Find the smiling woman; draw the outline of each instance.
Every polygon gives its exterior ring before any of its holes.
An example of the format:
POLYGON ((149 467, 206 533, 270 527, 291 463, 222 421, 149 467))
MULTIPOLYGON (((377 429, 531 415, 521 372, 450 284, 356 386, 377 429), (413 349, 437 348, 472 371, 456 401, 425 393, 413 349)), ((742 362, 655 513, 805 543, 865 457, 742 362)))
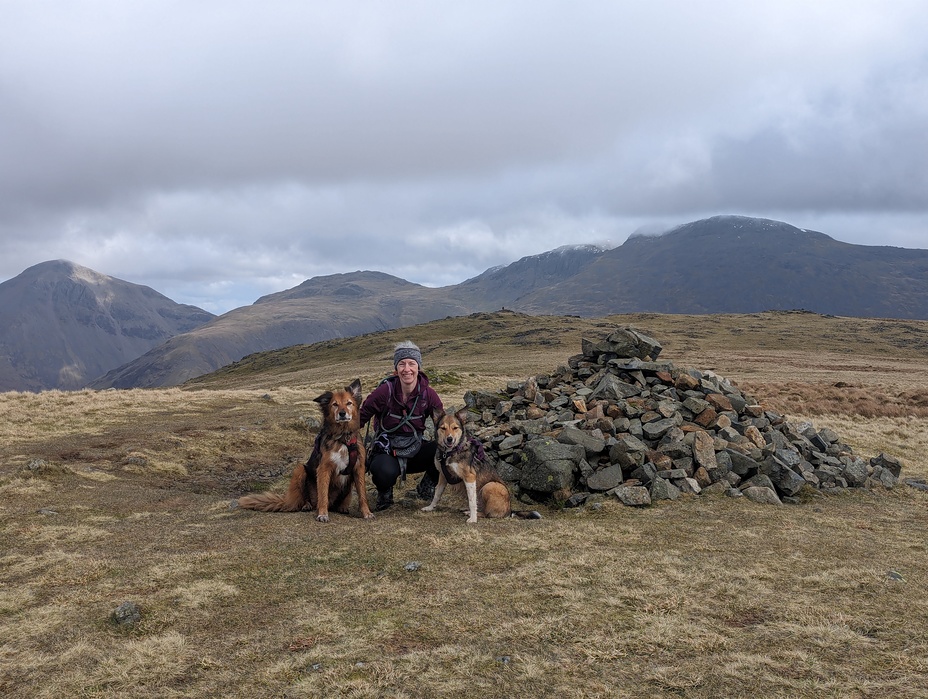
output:
POLYGON ((417 494, 424 500, 431 499, 438 476, 434 463, 436 444, 423 439, 427 419, 443 410, 442 400, 429 385, 428 377, 421 371, 422 354, 418 346, 406 340, 396 345, 393 358, 394 374, 383 381, 364 401, 361 411, 361 427, 373 420, 375 435, 368 462, 372 479, 378 491, 376 510, 388 509, 393 503, 393 488, 399 478, 405 480, 406 473, 425 473, 417 486, 417 494))

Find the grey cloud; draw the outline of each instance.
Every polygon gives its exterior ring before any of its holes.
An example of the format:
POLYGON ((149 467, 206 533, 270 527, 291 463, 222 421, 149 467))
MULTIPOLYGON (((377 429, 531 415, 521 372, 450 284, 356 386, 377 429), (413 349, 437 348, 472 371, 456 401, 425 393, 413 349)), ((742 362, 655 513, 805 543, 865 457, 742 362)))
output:
POLYGON ((877 228, 910 245, 926 221, 926 54, 921 27, 928 25, 928 5, 912 2, 881 4, 866 2, 691 3, 666 0, 645 4, 603 2, 333 3, 219 1, 122 3, 37 0, 5 6, 0 34, 0 280, 42 260, 62 257, 193 300, 217 294, 218 304, 244 303, 312 275, 372 267, 429 285, 453 283, 495 265, 571 242, 621 241, 636 228, 720 213, 767 215, 792 222, 834 222, 851 236, 877 228))

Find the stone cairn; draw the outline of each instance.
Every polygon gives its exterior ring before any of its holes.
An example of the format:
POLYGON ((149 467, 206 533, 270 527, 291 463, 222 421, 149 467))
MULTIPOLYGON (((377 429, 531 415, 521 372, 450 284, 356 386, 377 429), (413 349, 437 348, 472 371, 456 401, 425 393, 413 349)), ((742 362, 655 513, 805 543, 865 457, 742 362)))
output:
POLYGON ((675 500, 682 495, 723 494, 771 504, 798 503, 803 491, 841 492, 847 488, 879 486, 891 488, 897 484, 902 466, 896 458, 882 454, 865 462, 830 429, 816 430, 810 422, 791 423, 781 415, 765 408, 724 378, 707 371, 675 368, 670 361, 658 361, 662 345, 632 327, 616 329, 602 341, 582 340, 582 351, 549 375, 539 375, 522 382, 510 382, 504 392, 468 391, 463 397, 472 417, 470 428, 517 496, 527 501, 551 501, 571 508, 612 496, 629 506, 646 506, 657 500, 675 500))

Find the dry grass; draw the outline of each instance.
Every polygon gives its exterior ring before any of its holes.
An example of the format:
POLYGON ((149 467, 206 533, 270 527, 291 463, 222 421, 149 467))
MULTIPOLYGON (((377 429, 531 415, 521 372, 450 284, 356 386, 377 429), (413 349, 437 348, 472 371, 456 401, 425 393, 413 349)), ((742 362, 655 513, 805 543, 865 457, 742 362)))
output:
POLYGON ((843 414, 871 418, 928 418, 928 388, 912 388, 890 391, 881 388, 850 384, 844 381, 832 383, 800 383, 792 381, 781 383, 760 383, 746 382, 741 385, 753 394, 763 396, 766 404, 788 414, 804 413, 815 415, 843 414))
MULTIPOLYGON (((447 321, 409 331, 290 351, 298 366, 276 358, 274 368, 244 367, 191 389, 0 395, 0 694, 12 697, 454 697, 461 696, 664 697, 923 697, 928 680, 928 494, 907 488, 815 498, 798 507, 765 507, 740 500, 695 498, 639 511, 608 503, 600 510, 548 512, 542 521, 486 521, 469 528, 451 505, 427 515, 410 497, 370 522, 342 516, 323 526, 304 513, 275 515, 228 510, 227 498, 259 487, 278 487, 309 447, 304 418, 314 414, 316 392, 361 375, 369 388, 386 365, 394 335, 422 337, 430 370, 450 380, 438 386, 446 402, 459 404, 466 388, 491 388, 555 366, 579 349, 579 334, 605 321, 488 316, 480 327, 447 321), (126 599, 140 604, 143 621, 132 631, 115 628, 108 615, 126 599)), ((897 342, 920 333, 923 325, 822 318, 799 314, 701 319, 657 316, 634 324, 661 339, 674 363, 715 369, 796 418, 832 428, 865 457, 884 451, 904 459, 904 476, 928 477, 928 418, 917 411, 928 382, 928 349, 897 342), (846 335, 875 350, 835 361, 846 335), (864 393, 886 408, 866 417, 864 393)))

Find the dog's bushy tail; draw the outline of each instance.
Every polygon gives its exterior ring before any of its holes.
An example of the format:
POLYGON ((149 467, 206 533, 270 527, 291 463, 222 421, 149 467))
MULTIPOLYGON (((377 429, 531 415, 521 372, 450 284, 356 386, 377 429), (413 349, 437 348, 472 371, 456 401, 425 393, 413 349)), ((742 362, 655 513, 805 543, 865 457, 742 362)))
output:
POLYGON ((287 494, 265 493, 247 495, 240 498, 236 501, 239 508, 268 512, 296 512, 302 510, 305 504, 303 499, 298 493, 295 498, 292 493, 288 492, 287 494))
POLYGON ((247 510, 257 510, 261 512, 299 512, 306 504, 306 500, 303 496, 301 479, 295 470, 289 487, 284 495, 277 493, 254 493, 242 496, 236 501, 241 508, 247 510))
POLYGON ((240 508, 268 512, 297 512, 302 510, 307 503, 304 489, 306 474, 305 468, 301 465, 293 469, 287 491, 283 494, 277 493, 264 493, 250 494, 239 498, 232 502, 240 508))
POLYGON ((542 519, 542 515, 537 511, 520 510, 518 511, 512 511, 511 516, 516 518, 525 519, 542 519))

